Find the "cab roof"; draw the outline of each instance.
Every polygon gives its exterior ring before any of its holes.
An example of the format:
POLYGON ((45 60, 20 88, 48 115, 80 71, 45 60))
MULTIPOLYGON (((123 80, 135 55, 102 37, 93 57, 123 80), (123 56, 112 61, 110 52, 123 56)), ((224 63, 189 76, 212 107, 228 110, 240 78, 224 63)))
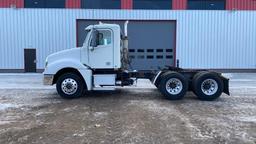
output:
POLYGON ((109 24, 101 23, 103 24, 92 25, 88 25, 90 26, 86 27, 86 30, 89 30, 93 28, 105 28, 116 29, 120 29, 120 26, 117 24, 109 24))

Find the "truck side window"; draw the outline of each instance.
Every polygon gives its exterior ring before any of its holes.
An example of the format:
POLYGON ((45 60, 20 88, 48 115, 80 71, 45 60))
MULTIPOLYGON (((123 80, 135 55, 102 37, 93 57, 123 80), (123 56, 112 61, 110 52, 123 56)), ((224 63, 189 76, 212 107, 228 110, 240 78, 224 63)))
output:
POLYGON ((111 44, 111 31, 107 30, 99 30, 98 41, 98 45, 107 45, 111 44))

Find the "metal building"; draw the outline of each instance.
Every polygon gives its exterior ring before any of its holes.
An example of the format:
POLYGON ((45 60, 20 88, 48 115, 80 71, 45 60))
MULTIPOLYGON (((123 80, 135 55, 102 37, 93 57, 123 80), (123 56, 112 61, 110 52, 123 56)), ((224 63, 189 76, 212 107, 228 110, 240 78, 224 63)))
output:
POLYGON ((233 71, 256 71, 256 2, 253 0, 161 0, 157 1, 153 0, 1 0, 0 5, 0 72, 41 72, 44 66, 46 56, 54 52, 70 48, 83 46, 84 37, 84 28, 89 25, 98 23, 99 21, 118 24, 122 27, 125 20, 129 20, 129 50, 133 68, 146 70, 157 69, 169 65, 178 65, 184 68, 211 69, 233 71))

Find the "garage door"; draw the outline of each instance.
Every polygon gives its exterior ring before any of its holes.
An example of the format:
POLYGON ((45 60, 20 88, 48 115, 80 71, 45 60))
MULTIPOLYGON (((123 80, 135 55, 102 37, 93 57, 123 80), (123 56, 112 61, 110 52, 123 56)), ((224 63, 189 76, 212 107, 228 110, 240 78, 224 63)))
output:
MULTIPOLYGON (((129 54, 132 62, 131 65, 131 69, 136 70, 157 70, 163 68, 167 65, 172 66, 174 65, 175 57, 175 41, 176 21, 130 21, 128 26, 129 48, 129 54)), ((85 37, 84 29, 89 25, 96 24, 100 21, 82 20, 77 20, 77 45, 82 47, 85 37)), ((123 30, 124 21, 101 21, 107 23, 114 23, 119 24, 123 30)))

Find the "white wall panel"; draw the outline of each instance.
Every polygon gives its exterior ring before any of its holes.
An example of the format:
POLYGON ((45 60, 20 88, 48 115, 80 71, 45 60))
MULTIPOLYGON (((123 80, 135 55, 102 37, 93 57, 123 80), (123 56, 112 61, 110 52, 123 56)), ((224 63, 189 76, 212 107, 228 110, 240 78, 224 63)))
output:
POLYGON ((120 20, 124 19, 139 20, 177 20, 177 57, 180 61, 180 66, 186 68, 208 68, 241 69, 256 69, 256 11, 188 11, 152 10, 99 10, 67 9, 0 9, 0 69, 23 69, 24 65, 23 48, 37 48, 38 68, 44 68, 44 60, 48 54, 61 50, 76 46, 76 19, 103 19, 112 20, 116 19, 120 20))

